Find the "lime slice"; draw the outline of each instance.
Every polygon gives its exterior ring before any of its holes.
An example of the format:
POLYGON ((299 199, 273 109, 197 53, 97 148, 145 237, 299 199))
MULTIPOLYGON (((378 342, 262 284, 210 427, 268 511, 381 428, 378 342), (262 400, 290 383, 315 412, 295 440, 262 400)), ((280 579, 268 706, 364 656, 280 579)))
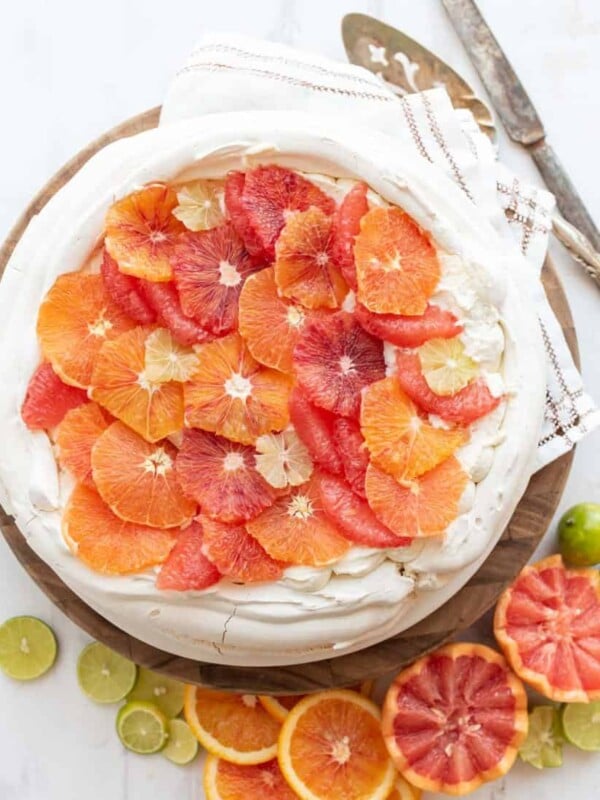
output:
POLYGON ((140 668, 137 680, 127 699, 132 700, 141 700, 154 703, 167 717, 174 718, 182 711, 184 702, 184 685, 178 681, 144 668, 140 668))
POLYGON ((121 741, 126 748, 138 754, 153 754, 163 749, 168 739, 168 721, 164 714, 153 704, 145 701, 134 701, 128 703, 121 708, 117 716, 116 725, 118 734, 121 741))
POLYGON ((135 664, 97 641, 86 646, 80 654, 77 665, 77 674, 80 687, 89 698, 98 703, 116 703, 124 699, 135 685, 137 670, 135 664))
POLYGON ((53 631, 43 622, 36 618, 28 616, 18 616, 7 620, 0 626, 0 667, 6 674, 15 679, 24 681, 36 679, 48 671, 55 661, 57 652, 57 642, 53 631))
POLYGON ((522 760, 539 769, 562 766, 562 744, 564 740, 561 727, 560 714, 554 706, 538 706, 532 710, 529 716, 529 725, 528 734, 519 751, 519 755, 522 760))
POLYGON ((588 751, 600 751, 600 700, 586 704, 571 703, 565 706, 562 713, 562 723, 565 735, 568 741, 580 749, 588 751))
POLYGON ((178 765, 184 765, 189 763, 196 757, 198 750, 198 742, 187 723, 181 719, 174 719, 169 721, 168 726, 168 741, 166 746, 162 751, 162 755, 172 762, 178 765))

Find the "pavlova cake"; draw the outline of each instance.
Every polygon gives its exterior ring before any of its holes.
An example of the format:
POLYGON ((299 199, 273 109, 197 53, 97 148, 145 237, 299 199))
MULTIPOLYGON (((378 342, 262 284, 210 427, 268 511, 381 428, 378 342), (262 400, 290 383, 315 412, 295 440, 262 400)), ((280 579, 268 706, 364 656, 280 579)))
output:
POLYGON ((407 157, 390 138, 308 115, 260 112, 219 115, 163 127, 114 143, 97 154, 36 216, 12 257, 0 288, 3 329, 0 362, 3 502, 31 546, 87 604, 127 632, 166 651, 198 659, 251 666, 311 661, 356 650, 395 634, 424 617, 458 590, 495 545, 529 481, 544 404, 543 354, 519 261, 467 199, 436 168, 407 157))

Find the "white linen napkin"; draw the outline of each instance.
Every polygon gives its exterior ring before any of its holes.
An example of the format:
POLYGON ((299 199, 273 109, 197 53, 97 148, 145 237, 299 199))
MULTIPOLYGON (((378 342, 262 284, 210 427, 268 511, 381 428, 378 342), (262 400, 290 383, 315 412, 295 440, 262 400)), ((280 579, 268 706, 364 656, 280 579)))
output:
MULTIPOLYGON (((441 88, 400 97, 369 71, 271 42, 254 40, 238 35, 207 34, 201 40, 170 85, 161 111, 161 125, 208 113, 249 110, 306 111, 326 115, 337 114, 390 134, 421 157, 443 169, 487 216, 502 237, 519 247, 532 269, 539 275, 547 250, 554 199, 550 193, 523 182, 497 161, 496 151, 468 111, 454 109, 446 92, 441 88)), ((569 450, 587 433, 600 424, 600 411, 584 388, 557 320, 543 292, 539 293, 537 308, 547 356, 547 387, 545 419, 538 450, 537 470, 569 450)))

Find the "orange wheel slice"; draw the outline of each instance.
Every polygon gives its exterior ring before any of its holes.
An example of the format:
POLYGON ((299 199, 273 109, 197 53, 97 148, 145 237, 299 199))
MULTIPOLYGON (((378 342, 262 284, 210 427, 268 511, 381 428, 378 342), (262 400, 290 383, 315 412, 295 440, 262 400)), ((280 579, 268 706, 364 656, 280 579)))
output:
POLYGON ((354 251, 358 288, 358 300, 371 311, 378 313, 389 313, 401 315, 421 315, 425 313, 428 301, 437 286, 440 276, 440 267, 435 250, 427 236, 407 213, 396 207, 385 208, 377 207, 368 212, 361 220, 360 231, 355 240, 354 251))
POLYGON ((56 435, 57 455, 60 466, 64 469, 69 471, 78 482, 93 487, 94 483, 92 477, 91 454, 94 445, 99 437, 111 423, 111 417, 98 405, 92 401, 71 410, 67 413, 57 429, 56 435))
MULTIPOLYGON (((263 695, 259 696, 259 700, 266 710, 277 720, 283 724, 290 710, 302 700, 309 695, 300 694, 298 695, 283 695, 273 696, 263 695)), ((358 691, 366 697, 370 697, 373 685, 373 681, 365 681, 359 685, 351 687, 351 691, 358 691)))
POLYGON ((207 800, 294 800, 298 797, 287 784, 281 772, 276 759, 257 765, 246 765, 234 764, 210 754, 205 761, 203 785, 207 800))
POLYGON ((300 798, 308 800, 385 800, 391 792, 396 773, 388 754, 381 734, 379 709, 369 700, 360 694, 346 690, 331 690, 308 696, 294 706, 284 721, 279 739, 278 758, 281 770, 288 783, 300 798))
POLYGON ((162 184, 154 184, 132 193, 113 204, 107 213, 105 246, 111 256, 118 263, 120 272, 153 281, 169 281, 172 277, 170 258, 177 236, 187 229, 172 213, 178 205, 177 195, 171 188, 162 184))
POLYGON ((494 633, 512 668, 521 678, 545 696, 557 702, 584 703, 600 699, 600 573, 595 569, 566 569, 559 554, 524 568, 511 586, 505 590, 497 604, 494 621, 494 633))
POLYGON ((288 495, 278 499, 272 506, 247 523, 247 531, 255 537, 269 554, 277 560, 293 564, 311 566, 319 566, 334 562, 342 557, 350 547, 349 542, 341 536, 324 513, 319 488, 319 476, 314 474, 308 482, 296 488, 288 495))
POLYGON ((95 361, 103 344, 135 325, 121 310, 105 290, 101 275, 78 273, 70 273, 59 276, 47 294, 39 309, 37 323, 37 333, 43 353, 61 379, 69 384, 84 388, 89 386, 95 361))
POLYGON ((233 441, 248 444, 254 443, 257 437, 273 430, 282 430, 289 423, 288 400, 292 385, 291 377, 259 364, 250 353, 243 340, 236 332, 225 337, 197 348, 198 365, 190 381, 185 384, 184 389, 186 422, 191 426, 217 433, 233 441))
POLYGON ((197 739, 208 752, 234 764, 251 765, 264 763, 272 760, 277 754, 277 741, 281 725, 269 715, 260 703, 256 695, 215 691, 189 685, 185 687, 184 716, 197 739))
POLYGON ((144 328, 135 328, 106 343, 98 354, 91 381, 91 397, 148 441, 155 442, 183 428, 183 389, 181 384, 174 382, 161 383, 149 380, 145 372, 145 343, 151 330, 144 328))
POLYGON ((436 536, 442 535, 450 523, 458 516, 460 499, 468 483, 468 477, 455 457, 451 456, 432 470, 413 480, 400 482, 371 464, 367 470, 365 486, 368 502, 378 519, 398 536, 406 536, 410 538, 436 536))
POLYGON ((203 530, 203 552, 222 574, 235 581, 246 583, 275 581, 280 578, 286 565, 271 558, 257 540, 248 533, 243 525, 223 523, 201 515, 200 520, 203 530))
POLYGON ((161 530, 123 521, 114 514, 95 490, 80 484, 73 491, 66 506, 62 519, 63 537, 72 551, 88 566, 95 571, 106 574, 124 574, 140 572, 165 561, 177 539, 176 532, 169 530, 161 530))
POLYGON ((175 472, 176 448, 166 440, 152 444, 148 442, 120 421, 116 421, 101 434, 93 448, 91 458, 94 482, 101 497, 118 517, 127 521, 159 528, 179 527, 190 521, 197 510, 196 502, 184 495, 175 472))
POLYGON ((384 703, 382 729, 387 747, 398 769, 409 782, 424 790, 455 795, 468 794, 483 783, 504 775, 512 766, 528 729, 527 698, 522 682, 510 671, 502 655, 483 645, 456 643, 447 646, 419 660, 399 674, 389 689, 384 703))

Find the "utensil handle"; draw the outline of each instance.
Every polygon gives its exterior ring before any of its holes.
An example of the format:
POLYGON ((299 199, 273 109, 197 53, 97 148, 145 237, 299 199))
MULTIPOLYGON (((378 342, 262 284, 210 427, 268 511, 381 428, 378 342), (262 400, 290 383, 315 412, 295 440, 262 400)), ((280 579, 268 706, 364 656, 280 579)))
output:
POLYGON ((576 260, 581 263, 590 277, 600 286, 600 253, 594 249, 589 239, 582 233, 559 214, 555 213, 552 218, 553 232, 559 240, 576 260))

